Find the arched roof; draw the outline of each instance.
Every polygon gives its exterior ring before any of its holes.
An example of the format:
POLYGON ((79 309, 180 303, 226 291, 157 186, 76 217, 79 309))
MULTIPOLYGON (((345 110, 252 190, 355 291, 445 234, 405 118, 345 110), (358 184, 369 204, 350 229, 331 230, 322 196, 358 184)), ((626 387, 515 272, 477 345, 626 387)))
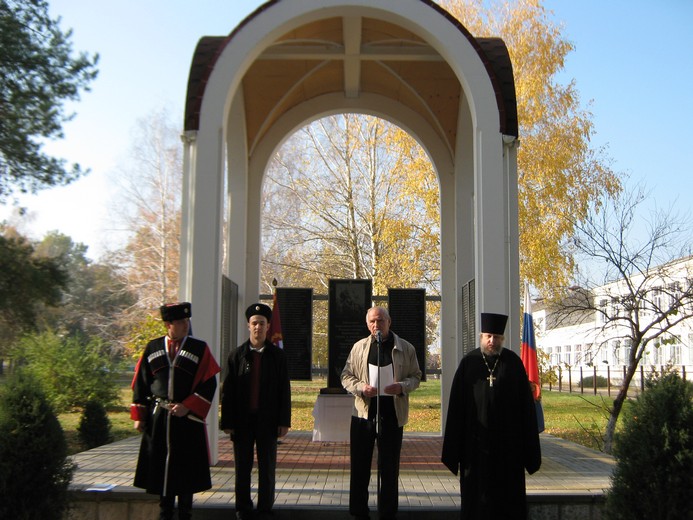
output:
MULTIPOLYGON (((297 105, 323 95, 341 92, 348 98, 356 98, 363 93, 377 94, 404 104, 419 113, 452 149, 456 140, 458 108, 462 94, 460 82, 444 58, 424 40, 409 30, 386 20, 366 17, 346 16, 325 18, 309 22, 279 37, 254 61, 245 74, 242 81, 248 143, 251 149, 278 118, 297 105)), ((500 38, 475 38, 449 13, 430 0, 418 0, 436 11, 463 34, 478 54, 488 73, 493 86, 499 113, 499 132, 518 137, 517 111, 512 66, 506 46, 500 38)), ((283 0, 270 0, 258 8, 227 36, 207 36, 200 39, 193 56, 188 83, 184 127, 186 131, 199 129, 201 105, 207 82, 221 53, 239 31, 265 10, 283 0)))

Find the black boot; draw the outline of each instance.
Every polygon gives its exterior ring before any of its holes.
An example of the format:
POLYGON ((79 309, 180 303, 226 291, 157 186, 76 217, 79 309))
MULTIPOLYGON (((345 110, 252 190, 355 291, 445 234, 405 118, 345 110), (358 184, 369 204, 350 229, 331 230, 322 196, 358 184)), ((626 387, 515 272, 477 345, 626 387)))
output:
POLYGON ((192 512, 193 494, 187 494, 185 495, 178 495, 178 516, 179 520, 192 520, 192 512))
POLYGON ((174 510, 175 496, 170 497, 166 496, 161 496, 159 504, 160 504, 160 513, 159 520, 173 520, 174 514, 174 510))

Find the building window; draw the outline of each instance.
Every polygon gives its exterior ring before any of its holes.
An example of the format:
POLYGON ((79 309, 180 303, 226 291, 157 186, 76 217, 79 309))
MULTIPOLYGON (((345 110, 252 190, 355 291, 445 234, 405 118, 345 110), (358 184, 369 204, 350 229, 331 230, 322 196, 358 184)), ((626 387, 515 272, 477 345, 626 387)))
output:
POLYGON ((652 309, 656 312, 660 312, 662 308, 662 291, 661 287, 655 287, 653 290, 653 303, 654 309, 652 309))
POLYGON ((632 346, 632 340, 628 339, 629 340, 626 340, 622 350, 623 350, 622 355, 624 365, 629 363, 632 346))
POLYGON ((673 282, 667 285, 667 290, 669 293, 669 303, 670 307, 674 307, 681 298, 681 292, 682 294, 681 286, 681 282, 673 282))
POLYGON ((652 354, 652 364, 657 365, 661 363, 661 347, 660 342, 661 341, 657 340, 653 343, 652 354))
POLYGON ((617 366, 622 364, 621 357, 621 342, 617 340, 612 343, 613 353, 613 364, 617 366))
POLYGON ((608 301, 605 299, 601 299, 599 303, 599 307, 597 313, 597 322, 601 324, 603 324, 607 323, 607 305, 608 301))

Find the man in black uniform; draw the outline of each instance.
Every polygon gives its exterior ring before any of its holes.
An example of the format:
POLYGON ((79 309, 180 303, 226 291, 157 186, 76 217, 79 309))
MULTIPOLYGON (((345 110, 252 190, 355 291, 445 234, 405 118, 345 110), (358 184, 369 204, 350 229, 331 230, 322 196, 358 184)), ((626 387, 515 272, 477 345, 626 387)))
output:
POLYGON ((525 479, 525 469, 531 474, 537 471, 542 462, 535 407, 527 375, 519 356, 512 351, 502 347, 507 316, 499 314, 481 313, 480 347, 465 355, 458 368, 452 384, 443 444, 442 461, 456 476, 461 471, 462 519, 519 520, 527 518, 525 479))
POLYGON ((284 351, 272 343, 267 338, 272 312, 269 306, 258 303, 248 307, 246 314, 250 336, 248 340, 230 353, 227 364, 227 371, 222 388, 221 409, 221 428, 230 435, 234 446, 236 513, 238 519, 250 518, 253 508, 251 496, 251 475, 254 459, 254 447, 257 453, 259 476, 257 509, 261 517, 270 517, 275 498, 275 480, 278 438, 286 435, 290 427, 291 409, 290 380, 284 351))
POLYGON ((131 415, 137 430, 143 433, 134 482, 135 486, 145 489, 149 493, 160 495, 160 520, 173 519, 175 499, 178 495, 179 520, 190 520, 194 493, 211 488, 208 447, 205 420, 217 387, 216 375, 220 368, 205 342, 188 335, 190 327, 191 303, 166 304, 159 309, 168 334, 148 342, 137 366, 132 384, 133 400, 131 415))

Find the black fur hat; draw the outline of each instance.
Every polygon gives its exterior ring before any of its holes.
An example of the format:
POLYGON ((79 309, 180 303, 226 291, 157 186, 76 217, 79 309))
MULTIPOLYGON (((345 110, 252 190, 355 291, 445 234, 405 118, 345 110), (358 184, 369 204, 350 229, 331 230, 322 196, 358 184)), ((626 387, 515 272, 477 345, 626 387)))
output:
POLYGON ((191 317, 191 304, 188 302, 181 302, 177 303, 171 303, 160 306, 161 317, 163 321, 168 322, 172 322, 172 321, 191 317))

